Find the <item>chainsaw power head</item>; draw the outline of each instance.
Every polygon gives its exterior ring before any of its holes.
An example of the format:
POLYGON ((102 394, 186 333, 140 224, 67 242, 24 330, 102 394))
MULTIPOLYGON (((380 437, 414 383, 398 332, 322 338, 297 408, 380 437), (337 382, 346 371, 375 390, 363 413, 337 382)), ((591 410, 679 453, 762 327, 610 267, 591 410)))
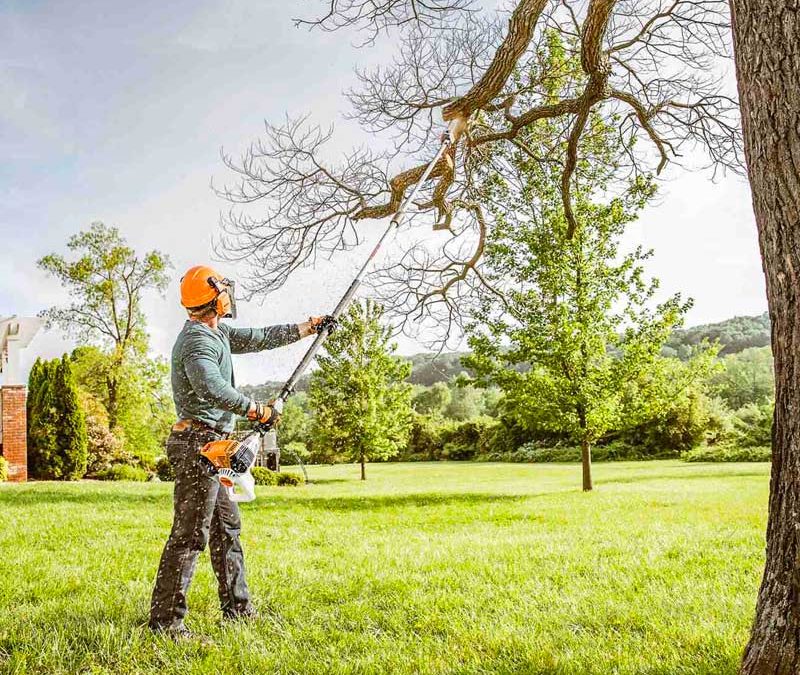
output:
POLYGON ((255 485, 251 470, 255 460, 260 442, 260 434, 256 432, 250 434, 241 441, 233 440, 223 440, 213 441, 205 445, 200 452, 200 459, 211 475, 215 476, 222 487, 227 490, 229 498, 234 502, 247 502, 255 499, 254 489, 255 485))

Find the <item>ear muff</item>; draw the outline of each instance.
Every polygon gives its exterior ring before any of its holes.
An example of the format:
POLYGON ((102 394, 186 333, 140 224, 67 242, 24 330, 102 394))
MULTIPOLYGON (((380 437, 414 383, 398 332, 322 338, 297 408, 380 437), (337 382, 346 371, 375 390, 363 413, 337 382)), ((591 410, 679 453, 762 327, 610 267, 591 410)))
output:
POLYGON ((235 296, 235 282, 228 279, 217 280, 209 277, 208 282, 217 292, 215 308, 219 317, 235 319, 237 314, 235 296))

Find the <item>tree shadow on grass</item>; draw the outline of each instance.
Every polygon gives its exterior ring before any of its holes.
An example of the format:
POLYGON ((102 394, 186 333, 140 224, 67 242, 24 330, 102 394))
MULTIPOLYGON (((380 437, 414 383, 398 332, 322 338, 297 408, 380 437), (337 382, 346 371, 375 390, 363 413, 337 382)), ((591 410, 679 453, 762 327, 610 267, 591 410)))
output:
POLYGON ((39 484, 32 483, 27 485, 22 489, 17 489, 13 486, 0 490, 0 509, 63 503, 90 504, 113 506, 139 505, 147 503, 158 504, 162 503, 171 504, 172 498, 171 492, 143 492, 139 490, 126 489, 115 483, 115 490, 85 488, 79 484, 65 484, 63 488, 54 488, 45 483, 39 484))
MULTIPOLYGON (((652 473, 630 476, 624 476, 612 478, 599 477, 596 482, 598 486, 614 484, 623 484, 645 482, 672 481, 691 481, 713 479, 730 479, 759 477, 769 479, 769 472, 754 469, 735 473, 718 470, 700 473, 682 474, 667 473, 662 475, 652 474, 652 473)), ((687 465, 688 469, 692 465, 687 465)))
POLYGON ((494 504, 520 503, 534 497, 543 496, 554 493, 530 494, 514 494, 500 495, 489 493, 435 493, 428 492, 397 495, 379 495, 344 497, 293 497, 276 505, 273 501, 263 507, 272 510, 284 506, 289 509, 299 506, 311 509, 339 512, 388 509, 408 507, 470 507, 494 504))
MULTIPOLYGON (((268 494, 247 507, 246 510, 275 509, 293 510, 299 507, 334 512, 345 512, 412 507, 473 507, 482 505, 520 503, 531 498, 555 494, 548 492, 537 494, 509 494, 503 495, 476 492, 460 493, 444 493, 427 492, 402 494, 332 497, 291 495, 287 500, 279 493, 268 494)), ((171 506, 172 493, 144 493, 139 490, 120 488, 116 490, 82 490, 78 485, 72 489, 42 488, 0 491, 0 509, 39 506, 57 504, 76 504, 122 508, 149 504, 171 506)))

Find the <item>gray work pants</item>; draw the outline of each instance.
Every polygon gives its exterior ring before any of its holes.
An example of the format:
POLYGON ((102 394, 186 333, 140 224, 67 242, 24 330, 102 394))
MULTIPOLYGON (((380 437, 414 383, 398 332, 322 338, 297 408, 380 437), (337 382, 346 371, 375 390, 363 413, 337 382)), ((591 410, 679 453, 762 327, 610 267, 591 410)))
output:
POLYGON ((230 618, 253 611, 246 581, 243 554, 240 541, 241 522, 237 505, 229 500, 227 493, 200 463, 199 450, 207 443, 225 436, 210 430, 191 429, 180 432, 172 431, 167 443, 167 455, 175 471, 173 525, 161 558, 151 601, 149 626, 155 630, 180 628, 187 610, 186 596, 193 576, 199 554, 209 542, 211 563, 218 582, 218 591, 223 615, 230 618))

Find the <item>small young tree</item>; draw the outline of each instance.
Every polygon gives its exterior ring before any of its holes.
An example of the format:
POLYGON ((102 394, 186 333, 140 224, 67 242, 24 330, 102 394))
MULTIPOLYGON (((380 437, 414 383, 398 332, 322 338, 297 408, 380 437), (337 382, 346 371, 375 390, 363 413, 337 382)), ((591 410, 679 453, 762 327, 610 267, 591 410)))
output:
POLYGON ((145 356, 147 349, 146 321, 141 308, 141 294, 150 288, 163 293, 169 280, 167 271, 171 265, 167 256, 155 250, 139 257, 120 235, 117 229, 95 221, 89 229, 70 238, 67 245, 69 250, 77 254, 77 258, 71 261, 58 254, 47 255, 38 261, 38 267, 58 279, 75 300, 67 307, 53 307, 41 313, 48 326, 57 326, 85 343, 97 343, 111 348, 111 367, 106 371, 107 406, 111 428, 117 426, 119 409, 119 388, 122 381, 121 369, 130 360, 137 360, 145 356))
POLYGON ((65 354, 63 358, 47 362, 36 361, 29 378, 28 425, 29 447, 29 468, 31 475, 37 478, 76 480, 86 473, 88 457, 88 443, 85 417, 79 403, 78 391, 72 372, 69 357, 65 354))
POLYGON ((365 465, 368 460, 393 457, 407 441, 411 422, 411 386, 404 381, 410 373, 410 364, 392 355, 397 346, 390 343, 390 329, 381 325, 382 308, 369 300, 364 304, 354 303, 341 321, 341 326, 326 342, 326 354, 318 357, 319 369, 312 375, 309 393, 309 403, 313 413, 311 436, 315 454, 325 453, 335 456, 343 456, 361 464, 361 480, 366 480, 365 465))
MULTIPOLYGON (((648 308, 658 284, 644 280, 642 263, 650 254, 639 249, 623 255, 618 246, 626 227, 654 194, 654 184, 645 177, 631 177, 621 197, 605 200, 601 197, 619 177, 619 141, 613 128, 596 115, 587 120, 592 132, 581 141, 580 151, 585 160, 577 164, 573 192, 574 216, 579 225, 573 237, 566 236, 569 224, 563 209, 560 164, 535 161, 530 156, 547 157, 560 152, 547 123, 523 136, 521 149, 506 152, 507 173, 485 172, 482 188, 494 223, 485 246, 483 274, 491 286, 502 292, 506 302, 499 302, 496 292, 483 291, 469 328, 469 341, 474 353, 463 360, 485 382, 494 383, 504 391, 506 408, 515 411, 521 425, 540 431, 568 434, 581 446, 584 490, 592 490, 591 446, 610 429, 620 428, 630 383, 644 383, 670 331, 678 325, 688 305, 676 295, 652 311, 648 308)), ((570 61, 563 61, 563 76, 550 82, 555 94, 569 83, 570 61)), ((562 57, 555 47, 550 54, 551 63, 562 57)))

